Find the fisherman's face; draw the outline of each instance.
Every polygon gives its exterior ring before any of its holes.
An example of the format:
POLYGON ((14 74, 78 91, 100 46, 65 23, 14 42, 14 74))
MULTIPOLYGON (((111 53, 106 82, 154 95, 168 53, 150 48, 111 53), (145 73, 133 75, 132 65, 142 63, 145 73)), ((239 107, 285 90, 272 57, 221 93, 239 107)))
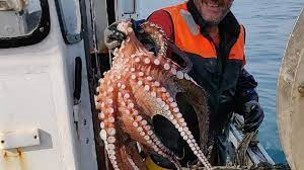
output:
POLYGON ((222 20, 227 14, 230 10, 230 6, 231 7, 234 0, 194 0, 194 3, 196 7, 205 21, 207 22, 207 24, 215 25, 219 24, 222 20))

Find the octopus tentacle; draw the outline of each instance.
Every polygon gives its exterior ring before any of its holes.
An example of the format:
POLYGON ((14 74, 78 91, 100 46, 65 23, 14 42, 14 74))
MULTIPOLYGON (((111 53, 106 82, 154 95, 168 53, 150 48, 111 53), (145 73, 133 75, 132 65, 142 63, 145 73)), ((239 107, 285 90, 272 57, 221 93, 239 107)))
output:
MULTIPOLYGON (((117 125, 117 118, 119 118, 123 112, 117 110, 117 106, 114 106, 113 98, 115 98, 115 103, 119 103, 117 97, 114 97, 113 94, 114 89, 110 88, 106 92, 98 94, 97 101, 103 98, 103 102, 99 106, 101 110, 105 110, 99 113, 99 117, 101 121, 100 125, 101 129, 100 136, 104 141, 106 150, 109 157, 111 163, 114 169, 119 169, 119 167, 124 167, 128 169, 145 169, 143 163, 140 164, 133 161, 132 157, 136 156, 136 153, 133 153, 131 157, 127 152, 129 148, 128 149, 120 143, 116 142, 121 138, 126 135, 124 134, 122 129, 117 125), (140 168, 137 167, 138 164, 140 168)), ((125 88, 123 84, 121 85, 115 85, 121 88, 125 88)), ((100 92, 100 89, 96 90, 100 92)), ((134 160, 138 160, 138 157, 134 160)))
POLYGON ((167 51, 167 44, 164 40, 166 37, 165 33, 162 30, 160 34, 159 31, 160 33, 161 28, 153 24, 149 26, 150 25, 147 23, 142 24, 142 29, 146 32, 147 32, 150 37, 160 46, 160 49, 157 56, 153 56, 153 53, 150 52, 146 50, 145 49, 141 43, 135 38, 135 36, 134 32, 129 33, 130 38, 132 39, 132 43, 127 43, 125 46, 125 42, 123 42, 122 47, 119 49, 121 53, 131 53, 131 59, 128 64, 136 66, 141 67, 141 70, 144 70, 146 64, 159 70, 168 71, 173 75, 176 75, 177 70, 183 70, 180 66, 170 59, 163 57, 166 55, 167 51), (150 65, 153 64, 155 65, 150 65))
MULTIPOLYGON (((155 82, 154 80, 154 84, 149 82, 153 79, 149 80, 138 77, 138 82, 144 86, 143 91, 149 92, 151 89, 151 93, 156 99, 157 103, 161 106, 163 111, 165 112, 161 112, 163 117, 164 116, 173 123, 173 125, 177 128, 184 140, 188 143, 190 147, 193 152, 206 167, 210 167, 212 166, 209 164, 207 159, 204 155, 200 149, 200 148, 196 142, 190 130, 188 129, 187 124, 183 118, 182 119, 182 114, 180 113, 176 103, 170 95, 170 93, 166 93, 166 88, 164 87, 159 87, 159 85, 155 85, 156 80, 155 82), (152 91, 151 87, 155 87, 152 91)), ((185 75, 184 73, 180 72, 177 73, 177 78, 179 79, 183 79, 185 75)), ((147 112, 152 113, 153 113, 152 109, 151 109, 147 112)), ((139 96, 138 99, 143 98, 147 98, 145 97, 139 96)), ((138 94, 142 95, 146 94, 142 92, 138 94)), ((136 79, 136 77, 133 78, 136 79)))
MULTIPOLYGON (((112 87, 107 88, 109 89, 99 89, 98 87, 97 92, 100 94, 96 97, 97 102, 102 101, 98 106, 98 107, 101 111, 98 115, 99 120, 100 118, 100 128, 101 126, 100 136, 103 140, 110 160, 114 168, 116 169, 120 166, 118 165, 120 161, 117 161, 117 157, 119 157, 118 150, 119 149, 115 146, 118 146, 116 137, 116 133, 118 128, 115 123, 116 121, 116 108, 114 103, 118 103, 115 101, 114 92, 113 94, 114 88, 112 87)), ((100 83, 104 83, 111 84, 110 80, 106 79, 100 83)))
MULTIPOLYGON (((183 62, 184 67, 182 70, 185 72, 189 72, 192 67, 192 63, 189 58, 185 57, 188 56, 171 43, 173 42, 167 42, 168 37, 167 39, 166 33, 162 30, 162 28, 157 25, 152 23, 146 22, 141 25, 142 30, 153 40, 160 49, 157 54, 156 58, 160 59, 164 59, 168 52, 167 47, 168 49, 168 45, 172 51, 173 52, 179 55, 179 60, 182 60, 183 62)), ((171 61, 167 64, 178 66, 177 67, 181 68, 181 65, 179 65, 174 61, 170 58, 171 61)))
POLYGON ((150 72, 148 71, 156 70, 160 71, 162 70, 168 73, 169 73, 171 68, 177 70, 178 68, 178 66, 173 62, 169 59, 166 59, 156 58, 150 54, 148 53, 140 53, 136 54, 131 57, 134 60, 131 60, 128 64, 132 65, 138 70, 146 71, 149 76, 150 72))
MULTIPOLYGON (((139 152, 135 149, 134 148, 134 144, 132 147, 131 143, 134 143, 132 139, 127 134, 125 128, 128 127, 132 126, 125 122, 128 117, 132 113, 128 112, 127 113, 127 109, 123 110, 122 107, 121 105, 118 109, 120 114, 118 118, 120 123, 121 124, 125 125, 119 129, 121 129, 121 136, 125 136, 125 142, 122 142, 128 147, 122 146, 121 145, 120 152, 121 155, 120 155, 119 159, 123 159, 123 164, 125 164, 121 167, 129 167, 129 169, 137 169, 144 170, 146 169, 142 161, 142 159, 138 153, 139 152)), ((126 104, 122 103, 120 104, 124 105, 126 104)), ((133 132, 128 132, 131 133, 133 132)), ((136 138, 139 139, 141 138, 136 138)))
MULTIPOLYGON (((160 112, 155 112, 155 108, 150 106, 146 107, 148 113, 154 113, 152 117, 157 114, 160 114, 165 117, 171 122, 172 122, 175 127, 180 133, 182 137, 188 144, 193 152, 204 165, 206 167, 211 168, 211 166, 208 161, 204 154, 202 152, 199 146, 195 140, 190 130, 188 129, 187 124, 184 119, 178 108, 176 101, 171 97, 170 93, 167 93, 166 88, 161 86, 158 82, 152 79, 150 81, 140 77, 139 76, 138 81, 143 81, 143 91, 148 92, 151 90, 151 94, 154 98, 156 101, 157 105, 161 107, 160 112), (154 88, 153 90, 151 89, 154 88)), ((135 93, 135 95, 137 94, 137 96, 138 100, 143 98, 147 98, 148 97, 143 97, 141 96, 146 94, 144 92, 140 92, 140 93, 135 93)), ((139 100, 138 103, 140 102, 139 100)))
MULTIPOLYGON (((151 95, 155 97, 158 104, 158 105, 162 107, 162 112, 160 112, 161 114, 173 123, 173 124, 180 133, 183 138, 188 144, 193 152, 204 165, 205 167, 210 168, 211 168, 211 166, 208 161, 204 154, 202 152, 199 146, 195 140, 190 130, 188 129, 187 124, 182 116, 182 114, 180 113, 176 103, 172 97, 171 98, 170 93, 167 93, 165 87, 160 87, 160 85, 155 79, 153 84, 150 82, 154 80, 150 77, 142 78, 144 75, 137 77, 133 75, 133 80, 138 82, 143 88, 143 90, 138 93, 139 95, 137 98, 139 99, 143 98, 147 98, 147 96, 144 97, 140 95, 144 95, 146 94, 143 92, 149 92, 151 89, 151 95), (155 88, 152 91, 151 88, 155 88)), ((183 79, 186 74, 185 74, 178 70, 177 74, 177 78, 179 79, 183 79)), ((145 109, 150 109, 146 112, 148 113, 153 113, 154 107, 148 107, 145 109)), ((144 102, 140 105, 145 105, 144 102)), ((140 101, 137 102, 140 103, 140 101)))
POLYGON ((177 160, 175 158, 173 153, 163 145, 153 131, 153 128, 149 125, 148 120, 146 115, 140 113, 139 109, 135 106, 131 99, 134 99, 132 95, 129 95, 129 93, 124 92, 119 95, 119 99, 124 101, 120 102, 123 103, 124 107, 120 107, 119 110, 120 110, 122 114, 121 116, 125 126, 124 131, 129 134, 131 138, 146 146, 150 150, 152 150, 165 158, 169 159, 171 161, 175 164, 177 168, 181 167, 177 160))
MULTIPOLYGON (((205 98, 206 94, 204 90, 199 87, 201 86, 196 85, 192 79, 186 74, 185 75, 185 79, 181 79, 175 78, 175 81, 179 84, 184 88, 184 92, 183 93, 185 96, 188 103, 192 106, 196 113, 202 113, 196 115, 198 120, 198 123, 199 131, 202 132, 204 131, 204 127, 208 127, 209 123, 208 118, 209 118, 208 113, 207 99, 205 98)), ((199 147, 206 150, 206 146, 208 137, 208 133, 200 133, 200 139, 199 139, 201 146, 199 147)))
POLYGON ((136 141, 133 141, 126 144, 127 149, 128 147, 127 151, 129 156, 131 157, 129 157, 130 161, 129 159, 130 163, 131 161, 135 164, 132 166, 136 166, 141 170, 145 170, 146 168, 145 164, 143 163, 143 159, 139 153, 138 152, 137 144, 136 141))
POLYGON ((143 164, 143 159, 139 153, 137 147, 136 141, 131 139, 129 139, 131 140, 125 143, 126 158, 128 159, 128 163, 132 166, 132 169, 137 170, 146 170, 146 167, 144 163, 143 164))
POLYGON ((159 49, 157 58, 159 58, 160 59, 165 57, 167 52, 167 42, 163 40, 167 39, 165 32, 157 25, 152 23, 146 22, 142 24, 141 27, 146 34, 157 44, 160 49, 159 49))
POLYGON ((135 164, 133 160, 128 153, 127 150, 126 146, 121 145, 121 146, 116 149, 116 154, 117 152, 116 156, 115 160, 117 160, 114 162, 117 162, 117 166, 113 165, 113 157, 111 160, 111 155, 109 158, 111 162, 114 169, 116 170, 120 170, 120 167, 122 167, 126 169, 138 169, 140 168, 136 165, 135 164))

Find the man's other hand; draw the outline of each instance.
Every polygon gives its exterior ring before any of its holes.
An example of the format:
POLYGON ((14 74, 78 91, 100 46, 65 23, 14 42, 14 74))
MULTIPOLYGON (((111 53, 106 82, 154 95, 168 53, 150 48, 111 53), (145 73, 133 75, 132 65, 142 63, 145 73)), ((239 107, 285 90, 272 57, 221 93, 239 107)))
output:
POLYGON ((263 110, 258 102, 254 100, 252 100, 250 101, 245 103, 244 106, 244 115, 243 113, 244 119, 244 131, 247 132, 252 132, 258 129, 262 122, 264 118, 264 114, 263 110))

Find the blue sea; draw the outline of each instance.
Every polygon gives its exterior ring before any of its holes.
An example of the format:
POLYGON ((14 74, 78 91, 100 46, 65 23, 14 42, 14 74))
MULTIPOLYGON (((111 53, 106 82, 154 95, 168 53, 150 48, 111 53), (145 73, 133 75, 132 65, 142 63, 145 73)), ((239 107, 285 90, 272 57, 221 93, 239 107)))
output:
POLYGON ((260 130, 260 141, 276 163, 282 163, 286 161, 279 139, 279 134, 277 126, 276 104, 277 84, 278 75, 281 62, 290 33, 297 18, 301 11, 301 8, 304 7, 304 0, 235 0, 232 10, 238 19, 246 28, 246 46, 247 68, 255 77, 259 84, 258 89, 260 97, 260 102, 265 112, 265 118, 260 130))

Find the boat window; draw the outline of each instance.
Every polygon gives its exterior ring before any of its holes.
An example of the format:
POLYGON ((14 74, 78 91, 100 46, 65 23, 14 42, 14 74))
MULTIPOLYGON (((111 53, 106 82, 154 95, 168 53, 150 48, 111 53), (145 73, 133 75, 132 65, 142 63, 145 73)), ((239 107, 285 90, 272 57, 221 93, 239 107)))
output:
POLYGON ((62 32, 64 39, 66 43, 71 44, 76 43, 82 40, 81 33, 81 18, 79 0, 55 0, 58 14, 62 32))
POLYGON ((0 48, 5 48, 22 46, 34 44, 39 42, 46 37, 49 32, 50 23, 49 20, 49 10, 47 0, 0 0, 0 48))

